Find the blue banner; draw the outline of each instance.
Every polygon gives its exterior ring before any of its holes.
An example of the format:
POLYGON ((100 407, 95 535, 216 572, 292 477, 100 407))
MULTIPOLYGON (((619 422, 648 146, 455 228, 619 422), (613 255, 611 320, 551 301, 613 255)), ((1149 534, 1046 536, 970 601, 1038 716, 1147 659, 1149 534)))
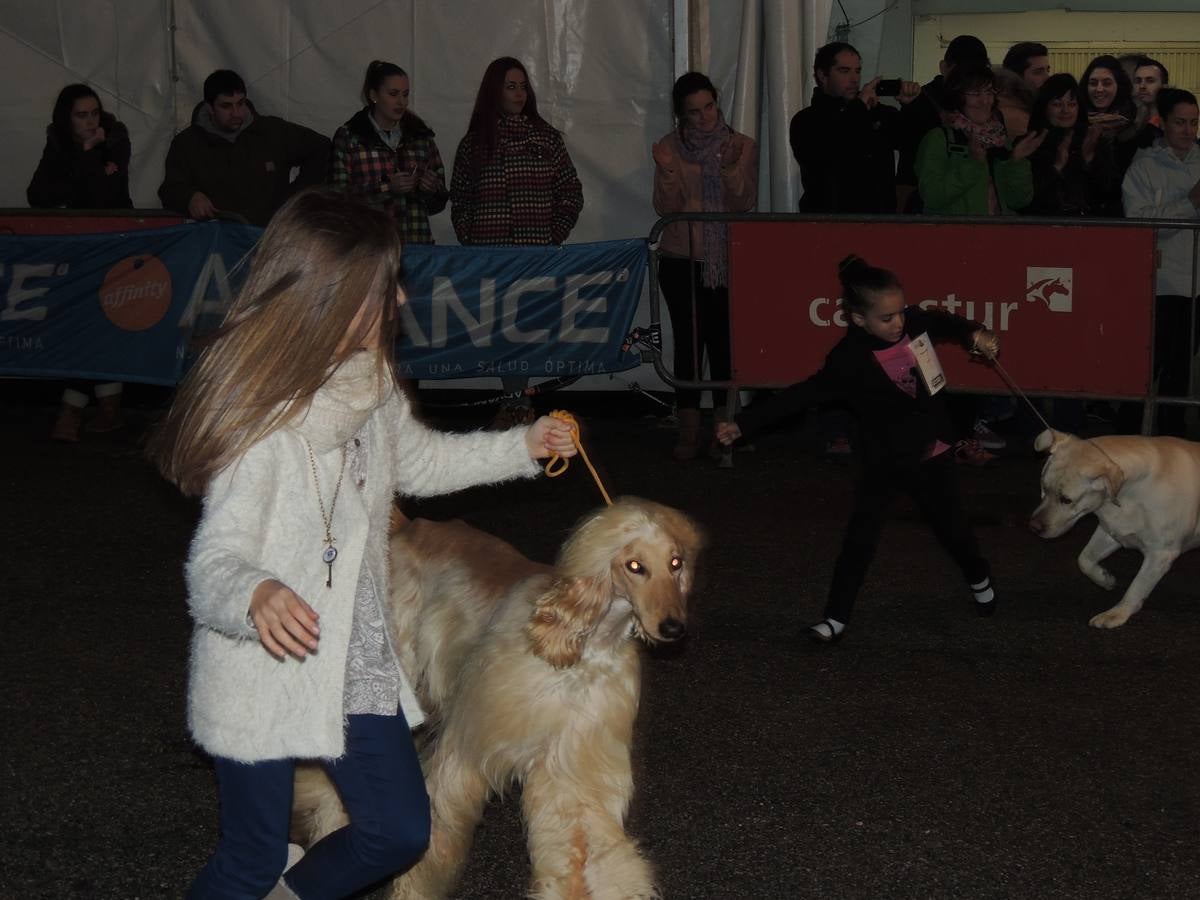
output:
POLYGON ((0 236, 0 374, 141 382, 170 385, 177 382, 183 370, 187 349, 198 324, 219 316, 232 297, 231 270, 251 250, 261 231, 249 226, 210 222, 120 233, 76 236, 0 236))
MULTIPOLYGON (((0 237, 0 374, 175 384, 185 369, 194 338, 219 323, 261 230, 248 226, 209 222, 102 235, 0 237)), ((646 264, 645 241, 630 240, 534 248, 412 246, 403 254, 409 300, 402 312, 403 337, 398 350, 398 370, 406 378, 444 379, 508 374, 549 377, 607 373, 639 365, 639 353, 621 349, 640 299, 646 264)))
POLYGON ((642 239, 547 247, 462 247, 414 246, 405 248, 404 261, 409 303, 402 312, 403 337, 398 355, 398 370, 403 377, 432 379, 512 375, 551 377, 598 374, 628 369, 640 364, 640 354, 621 349, 638 306, 646 268, 646 245, 642 239))

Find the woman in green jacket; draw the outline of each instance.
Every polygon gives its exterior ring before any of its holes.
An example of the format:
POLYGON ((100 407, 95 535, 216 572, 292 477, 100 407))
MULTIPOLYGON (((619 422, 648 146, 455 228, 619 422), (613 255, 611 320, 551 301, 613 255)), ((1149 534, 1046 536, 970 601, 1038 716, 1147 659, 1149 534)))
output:
POLYGON ((993 74, 989 66, 980 63, 958 65, 946 79, 941 127, 931 129, 920 142, 915 163, 919 190, 925 212, 930 214, 979 216, 1011 214, 1027 206, 1033 200, 1033 181, 1029 157, 1044 140, 1045 132, 1031 132, 1012 142, 1006 133, 1003 121, 994 112, 996 94, 993 74))

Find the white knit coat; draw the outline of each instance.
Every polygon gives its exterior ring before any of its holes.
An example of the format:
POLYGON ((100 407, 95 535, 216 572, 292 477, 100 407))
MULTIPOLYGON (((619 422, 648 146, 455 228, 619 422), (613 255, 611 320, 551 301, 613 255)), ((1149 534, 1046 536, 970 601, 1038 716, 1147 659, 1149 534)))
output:
MULTIPOLYGON (((407 401, 398 391, 372 412, 356 436, 365 452, 365 477, 360 488, 347 470, 333 516, 332 529, 338 551, 330 587, 325 586, 329 570, 321 560, 324 532, 308 450, 300 431, 290 425, 271 434, 211 481, 186 568, 190 610, 196 623, 192 643, 188 708, 189 725, 196 742, 211 754, 246 762, 283 758, 337 758, 344 753, 344 683, 356 585, 363 564, 382 603, 386 599, 389 579, 386 547, 390 509, 394 492, 416 497, 443 494, 484 483, 537 475, 541 468, 530 458, 525 442, 526 429, 458 434, 432 431, 414 418, 407 401), (280 661, 265 650, 246 618, 253 589, 267 578, 281 581, 309 603, 320 616, 319 649, 302 660, 289 656, 280 661)), ((341 445, 313 447, 325 507, 328 511, 342 461, 341 445)))

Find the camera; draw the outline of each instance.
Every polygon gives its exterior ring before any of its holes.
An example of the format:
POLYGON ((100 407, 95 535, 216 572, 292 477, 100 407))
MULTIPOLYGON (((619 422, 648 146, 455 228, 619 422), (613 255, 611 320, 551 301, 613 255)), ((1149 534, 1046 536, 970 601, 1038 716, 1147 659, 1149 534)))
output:
POLYGON ((895 97, 899 95, 902 83, 902 79, 897 78, 893 79, 883 79, 878 82, 875 92, 877 97, 895 97))

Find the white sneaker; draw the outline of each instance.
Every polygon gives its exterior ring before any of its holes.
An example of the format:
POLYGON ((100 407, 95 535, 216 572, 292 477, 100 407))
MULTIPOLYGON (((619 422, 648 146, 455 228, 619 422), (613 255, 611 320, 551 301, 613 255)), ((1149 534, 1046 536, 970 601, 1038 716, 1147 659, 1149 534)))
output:
POLYGON ((974 438, 978 441, 980 446, 987 450, 998 450, 1006 448, 1006 440, 1002 437, 994 432, 984 420, 980 419, 975 421, 973 429, 974 438))

